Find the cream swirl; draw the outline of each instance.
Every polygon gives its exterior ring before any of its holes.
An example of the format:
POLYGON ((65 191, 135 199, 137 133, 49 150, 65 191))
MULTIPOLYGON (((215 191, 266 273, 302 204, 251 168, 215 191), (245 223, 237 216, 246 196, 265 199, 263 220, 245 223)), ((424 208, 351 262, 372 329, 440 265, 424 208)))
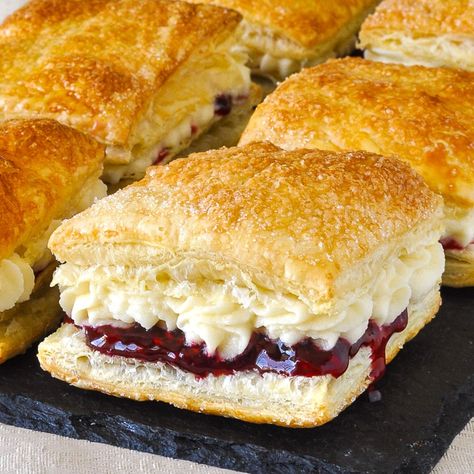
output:
POLYGON ((233 358, 245 349, 254 331, 263 331, 270 337, 291 345, 307 337, 317 340, 319 345, 326 349, 332 348, 341 336, 353 343, 364 333, 371 317, 380 325, 391 323, 413 301, 417 301, 439 284, 444 267, 443 249, 438 242, 428 246, 422 246, 412 253, 392 259, 380 272, 375 280, 361 292, 347 295, 339 301, 337 311, 330 314, 322 310, 314 311, 295 295, 278 293, 267 289, 240 286, 233 280, 222 282, 203 279, 198 281, 178 280, 171 273, 151 266, 138 268, 97 266, 85 268, 69 264, 62 265, 55 274, 53 284, 59 284, 61 291, 61 306, 77 325, 129 324, 136 323, 148 329, 161 322, 170 330, 177 328, 182 329, 188 342, 205 342, 209 353, 219 352, 224 358, 233 358))
POLYGON ((13 254, 8 258, 0 261, 0 313, 13 307, 16 303, 25 301, 29 298, 34 287, 35 277, 32 267, 23 259, 18 254, 13 254))

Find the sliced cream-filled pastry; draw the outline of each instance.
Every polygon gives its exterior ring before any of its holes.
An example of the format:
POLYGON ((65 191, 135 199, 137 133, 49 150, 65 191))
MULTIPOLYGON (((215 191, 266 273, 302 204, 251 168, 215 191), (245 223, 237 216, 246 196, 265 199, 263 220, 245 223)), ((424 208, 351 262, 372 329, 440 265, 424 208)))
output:
POLYGON ((109 197, 62 225, 51 237, 49 247, 62 263, 53 278, 61 292, 61 304, 67 316, 63 326, 39 345, 39 361, 53 376, 77 386, 138 400, 161 400, 182 408, 240 418, 247 421, 297 427, 320 425, 330 420, 384 373, 385 365, 437 312, 440 302, 439 286, 445 262, 440 242, 442 202, 404 162, 363 152, 343 153, 303 150, 288 152, 266 143, 196 154, 163 167, 151 167, 144 179, 109 197))
POLYGON ((359 47, 365 50, 365 58, 390 63, 398 63, 408 65, 422 65, 434 67, 452 67, 474 71, 474 2, 470 0, 384 0, 379 6, 374 14, 367 18, 361 29, 359 47))
POLYGON ((244 19, 240 26, 239 49, 249 56, 249 64, 254 72, 280 80, 303 68, 323 62, 329 58, 349 54, 355 46, 357 32, 365 18, 381 0, 340 0, 336 1, 318 0, 187 0, 196 3, 213 4, 234 9, 243 15, 244 19))
POLYGON ((444 197, 445 231, 441 239, 446 251, 447 264, 443 282, 450 286, 474 286, 474 72, 443 68, 411 67, 370 61, 357 58, 345 58, 307 69, 285 81, 256 110, 240 141, 242 145, 255 141, 269 141, 285 149, 313 148, 337 151, 364 150, 385 155, 395 155, 406 161, 422 175, 432 190, 444 197))
POLYGON ((238 26, 242 17, 237 12, 213 6, 165 0, 67 0, 33 0, 8 18, 0 28, 0 117, 45 117, 52 118, 87 133, 106 146, 105 165, 103 179, 111 184, 123 179, 137 179, 143 177, 146 168, 153 163, 165 163, 191 143, 222 117, 250 108, 250 72, 246 65, 246 56, 235 50, 238 26))
POLYGON ((50 235, 59 225, 62 219, 70 217, 93 204, 94 200, 106 195, 106 187, 99 179, 102 169, 104 147, 81 133, 50 120, 12 120, 0 124, 0 363, 24 351, 60 322, 61 312, 58 303, 59 294, 50 284, 54 266, 52 254, 46 246, 50 235))

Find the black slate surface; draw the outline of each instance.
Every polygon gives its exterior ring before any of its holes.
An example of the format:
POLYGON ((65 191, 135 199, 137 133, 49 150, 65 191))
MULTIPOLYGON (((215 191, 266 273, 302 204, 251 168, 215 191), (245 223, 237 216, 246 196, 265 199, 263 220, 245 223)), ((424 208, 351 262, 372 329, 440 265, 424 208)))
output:
POLYGON ((319 428, 294 430, 262 425, 254 425, 227 419, 182 411, 160 403, 142 403, 108 397, 97 393, 81 391, 51 378, 39 368, 34 351, 0 366, 0 422, 42 431, 111 444, 127 448, 233 469, 258 473, 322 472, 327 473, 383 472, 426 473, 436 464, 455 436, 474 414, 474 378, 473 374, 474 346, 474 290, 450 290, 443 291, 444 303, 439 316, 413 341, 411 341, 390 366, 381 386, 383 397, 382 402, 370 403, 365 395, 331 423, 319 428))

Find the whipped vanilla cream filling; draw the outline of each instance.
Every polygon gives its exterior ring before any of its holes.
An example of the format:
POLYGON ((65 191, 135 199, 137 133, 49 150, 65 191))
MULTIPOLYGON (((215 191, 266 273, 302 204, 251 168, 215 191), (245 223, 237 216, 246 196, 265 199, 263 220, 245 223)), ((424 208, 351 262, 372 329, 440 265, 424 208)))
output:
POLYGON ((445 218, 444 217, 445 230, 442 239, 451 239, 457 242, 462 247, 468 247, 474 240, 474 208, 470 209, 455 208, 446 205, 444 210, 445 218))
POLYGON ((335 52, 327 52, 325 55, 312 58, 299 59, 295 59, 288 57, 277 57, 269 53, 262 53, 257 51, 247 50, 250 60, 249 64, 252 70, 253 70, 257 73, 277 79, 283 79, 299 71, 305 67, 311 67, 322 63, 331 58, 335 58, 339 55, 335 52))
POLYGON ((367 45, 364 55, 366 59, 384 62, 402 64, 408 66, 417 65, 421 65, 429 67, 437 67, 461 65, 466 69, 474 69, 474 64, 469 64, 467 57, 474 57, 474 41, 471 39, 454 35, 434 37, 416 38, 405 36, 401 37, 398 35, 388 35, 383 38, 388 47, 376 47, 371 45, 367 45))
MULTIPOLYGON (((215 106, 213 101, 212 103, 201 107, 188 117, 181 122, 177 127, 172 130, 157 144, 149 148, 137 151, 131 158, 132 151, 128 152, 130 155, 128 164, 122 165, 111 164, 106 163, 104 168, 103 179, 109 183, 117 183, 122 179, 141 179, 145 174, 147 168, 155 163, 165 164, 181 151, 188 147, 191 142, 198 137, 217 121, 224 117, 215 113, 215 106)), ((228 95, 231 97, 233 106, 238 106, 242 102, 246 101, 250 91, 249 87, 245 87, 244 89, 223 94, 217 94, 216 97, 220 95, 228 95)), ((127 152, 116 147, 107 147, 106 153, 125 153, 127 152)))
MULTIPOLYGON (((37 239, 33 239, 28 245, 17 248, 15 253, 0 261, 0 312, 13 308, 16 304, 28 300, 35 286, 35 274, 47 267, 53 257, 47 246, 48 239, 54 231, 60 224, 62 220, 53 220, 47 229, 37 239)), ((65 214, 66 218, 91 206, 96 199, 106 196, 106 187, 98 178, 87 181, 81 191, 71 203, 69 208, 65 214)))
MULTIPOLYGON (((311 67, 324 62, 330 59, 350 53, 354 47, 356 42, 355 35, 343 44, 336 48, 325 51, 317 51, 310 54, 303 58, 296 58, 289 56, 278 56, 260 48, 254 49, 253 47, 242 44, 235 48, 249 57, 249 66, 254 72, 276 79, 283 79, 300 70, 306 67, 311 67)), ((265 47, 264 43, 260 46, 265 47)), ((273 51, 273 48, 269 50, 273 51)))
POLYGON ((169 330, 182 329, 188 343, 205 343, 209 354, 218 351, 223 358, 230 359, 245 351, 253 331, 263 332, 273 339, 279 339, 290 346, 307 337, 315 339, 320 347, 330 350, 342 336, 354 344, 367 329, 369 319, 373 319, 380 325, 389 324, 413 302, 419 301, 439 283, 444 269, 444 252, 438 242, 418 248, 415 252, 391 259, 369 286, 338 301, 333 313, 310 307, 295 295, 280 293, 255 286, 251 287, 240 285, 236 280, 214 281, 205 278, 190 281, 183 278, 184 272, 150 266, 137 268, 96 266, 86 268, 67 263, 57 269, 52 284, 58 284, 61 291, 60 305, 78 326, 125 325, 136 323, 147 329, 160 323, 169 330))

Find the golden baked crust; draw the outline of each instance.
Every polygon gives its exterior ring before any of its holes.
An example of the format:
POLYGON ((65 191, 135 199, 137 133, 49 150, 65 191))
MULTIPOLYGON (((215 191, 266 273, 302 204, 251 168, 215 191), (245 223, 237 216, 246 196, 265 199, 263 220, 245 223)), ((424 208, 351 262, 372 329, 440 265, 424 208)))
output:
MULTIPOLYGON (((217 377, 208 377, 197 382, 192 375, 163 363, 153 363, 103 355, 90 349, 86 344, 81 330, 68 323, 40 344, 38 356, 42 368, 57 378, 83 389, 96 390, 112 395, 142 401, 155 400, 170 403, 177 407, 203 413, 227 416, 254 423, 269 423, 293 428, 312 427, 329 422, 356 399, 370 384, 370 353, 365 347, 352 359, 346 372, 336 380, 332 376, 320 377, 287 377, 276 374, 267 374, 263 376, 250 372, 217 377), (287 383, 289 379, 293 379, 291 384, 287 383)), ((440 305, 440 295, 437 287, 418 305, 411 308, 407 328, 402 332, 394 335, 388 343, 386 353, 387 363, 393 359, 406 342, 413 338, 435 315, 440 305)))
POLYGON ((161 0, 33 0, 10 16, 0 28, 0 117, 37 116, 54 118, 87 133, 108 144, 124 145, 157 91, 173 73, 196 49, 208 47, 211 42, 230 35, 237 26, 241 18, 238 13, 216 7, 161 0))
POLYGON ((474 203, 474 73, 463 71, 389 65, 353 58, 345 58, 304 70, 285 81, 258 107, 240 141, 242 145, 255 141, 267 140, 285 149, 316 148, 336 151, 361 149, 385 155, 397 155, 409 163, 422 175, 433 190, 443 195, 446 202, 457 206, 472 207, 474 203))
POLYGON ((247 21, 264 26, 306 48, 313 48, 320 43, 325 42, 334 36, 338 34, 339 30, 349 23, 362 12, 378 2, 371 0, 340 0, 332 2, 325 0, 190 0, 196 3, 204 3, 213 4, 234 9, 242 14, 247 21))
POLYGON ((474 6, 471 0, 384 0, 378 7, 375 13, 367 18, 361 32, 361 40, 365 43, 371 42, 373 38, 395 32, 402 32, 407 35, 415 37, 425 37, 452 34, 474 38, 474 6))
POLYGON ((319 151, 299 150, 287 153, 270 144, 259 143, 240 148, 223 149, 192 155, 186 159, 177 160, 167 166, 150 168, 143 180, 95 204, 92 208, 65 222, 51 237, 49 246, 59 260, 80 265, 121 265, 162 264, 176 259, 195 258, 210 262, 214 265, 233 265, 235 272, 243 271, 261 281, 262 275, 279 288, 302 293, 317 291, 311 299, 322 298, 332 293, 335 279, 354 265, 382 250, 384 258, 404 245, 412 245, 419 231, 425 238, 440 229, 441 199, 430 191, 419 176, 401 161, 363 152, 345 154, 319 151))
POLYGON ((81 133, 50 120, 13 120, 0 124, 0 260, 9 256, 20 246, 32 238, 42 234, 48 227, 53 219, 62 217, 69 206, 71 200, 78 192, 88 178, 100 176, 104 155, 104 147, 81 133))

